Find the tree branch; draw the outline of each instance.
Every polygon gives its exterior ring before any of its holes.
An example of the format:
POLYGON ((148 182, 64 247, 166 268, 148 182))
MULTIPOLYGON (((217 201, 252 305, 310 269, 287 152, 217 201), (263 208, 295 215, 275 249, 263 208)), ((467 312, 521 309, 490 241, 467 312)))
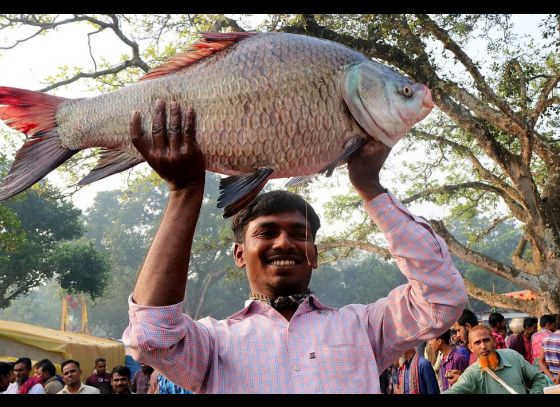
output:
POLYGON ((514 58, 510 60, 506 63, 504 76, 509 74, 510 70, 513 69, 517 74, 520 87, 520 99, 522 106, 521 106, 524 111, 528 110, 527 109, 527 105, 528 101, 527 96, 527 80, 524 72, 518 60, 514 58))
POLYGON ((427 15, 417 15, 424 29, 426 29, 430 32, 442 43, 444 47, 452 52, 463 65, 471 75, 473 77, 475 86, 479 92, 489 99, 493 103, 507 116, 524 128, 523 123, 517 115, 503 99, 499 98, 486 82, 484 77, 470 58, 454 40, 449 35, 445 30, 440 27, 427 15))
POLYGON ((358 249, 370 252, 375 254, 387 260, 391 259, 392 257, 389 250, 372 244, 357 241, 349 240, 336 240, 336 241, 321 243, 317 245, 319 253, 328 250, 338 248, 349 248, 358 249))
POLYGON ((551 105, 559 102, 560 98, 556 97, 548 98, 549 95, 552 91, 557 85, 560 80, 560 73, 556 73, 547 80, 542 89, 540 93, 539 97, 531 114, 530 115, 531 122, 533 127, 534 127, 539 117, 546 108, 551 105))
POLYGON ((538 301, 530 301, 513 298, 486 291, 474 285, 466 279, 463 279, 466 288, 469 295, 492 306, 507 309, 513 309, 522 311, 532 315, 539 315, 538 309, 537 305, 538 301))
POLYGON ((505 278, 510 281, 532 290, 539 286, 539 282, 537 276, 528 273, 518 269, 499 262, 483 254, 468 248, 456 240, 446 228, 442 221, 432 220, 430 222, 436 233, 442 237, 446 242, 452 254, 463 260, 468 262, 484 270, 505 278))
POLYGON ((62 81, 57 82, 53 84, 39 90, 41 92, 45 92, 74 82, 82 78, 97 78, 105 75, 112 74, 116 74, 121 71, 129 67, 135 66, 143 69, 141 65, 139 65, 137 61, 132 60, 128 60, 112 68, 104 70, 91 73, 86 73, 82 72, 72 77, 62 81))
POLYGON ((499 217, 493 220, 490 226, 485 230, 476 236, 476 237, 473 241, 468 244, 469 248, 471 243, 480 242, 483 238, 487 236, 498 226, 507 220, 512 218, 512 216, 510 215, 505 215, 507 216, 499 217))

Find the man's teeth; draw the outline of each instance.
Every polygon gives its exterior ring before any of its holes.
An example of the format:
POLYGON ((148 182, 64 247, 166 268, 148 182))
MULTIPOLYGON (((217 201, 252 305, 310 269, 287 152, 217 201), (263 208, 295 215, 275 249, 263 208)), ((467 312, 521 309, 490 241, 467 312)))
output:
POLYGON ((271 264, 277 266, 293 266, 296 264, 294 260, 275 260, 277 261, 272 261, 271 264))

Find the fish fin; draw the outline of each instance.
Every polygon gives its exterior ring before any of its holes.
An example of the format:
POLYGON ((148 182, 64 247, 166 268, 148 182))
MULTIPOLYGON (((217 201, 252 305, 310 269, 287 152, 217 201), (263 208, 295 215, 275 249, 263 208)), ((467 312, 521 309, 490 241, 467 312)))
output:
POLYGON ((108 149, 103 149, 100 155, 100 158, 95 168, 85 177, 79 181, 78 185, 86 185, 109 176, 126 170, 144 161, 144 159, 136 157, 122 150, 108 149))
POLYGON ((254 199, 266 184, 274 170, 272 168, 264 167, 258 169, 252 173, 231 176, 220 180, 220 193, 217 206, 219 208, 225 207, 223 217, 226 218, 231 217, 254 199))
POLYGON ((309 182, 317 176, 319 174, 310 174, 312 175, 294 177, 289 180, 285 185, 285 187, 289 188, 290 187, 294 187, 305 184, 309 182))
POLYGON ((225 49, 247 37, 258 34, 254 32, 217 33, 216 33, 205 32, 201 34, 201 39, 192 44, 190 49, 186 52, 172 56, 163 64, 152 69, 145 75, 140 78, 140 80, 152 79, 170 74, 181 70, 199 61, 225 49))
POLYGON ((336 167, 346 162, 351 155, 358 150, 367 143, 367 140, 361 137, 356 137, 350 140, 345 147, 341 155, 332 162, 319 171, 319 174, 324 174, 328 177, 330 177, 336 167))
POLYGON ((59 135, 57 130, 56 115, 59 105, 68 99, 28 90, 6 87, 0 87, 0 119, 4 120, 7 125, 30 136, 17 153, 8 174, 2 181, 0 185, 0 201, 4 201, 30 187, 79 151, 67 149, 61 146, 59 135))
POLYGON ((34 91, 8 87, 0 87, 0 119, 4 121, 9 126, 16 130, 31 136, 37 133, 44 132, 57 127, 56 120, 56 113, 60 104, 68 99, 34 91))

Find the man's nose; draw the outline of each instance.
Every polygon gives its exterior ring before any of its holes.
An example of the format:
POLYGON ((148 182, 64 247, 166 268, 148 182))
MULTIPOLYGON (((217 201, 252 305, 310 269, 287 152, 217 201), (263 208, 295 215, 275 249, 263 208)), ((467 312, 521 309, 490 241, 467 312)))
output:
POLYGON ((283 248, 290 248, 294 247, 294 244, 292 240, 287 232, 282 232, 280 233, 279 233, 275 240, 274 245, 274 247, 283 248))

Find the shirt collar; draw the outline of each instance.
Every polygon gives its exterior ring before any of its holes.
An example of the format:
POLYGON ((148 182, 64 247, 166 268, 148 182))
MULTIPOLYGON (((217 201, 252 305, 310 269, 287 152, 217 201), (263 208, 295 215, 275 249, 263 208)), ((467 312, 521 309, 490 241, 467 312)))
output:
MULTIPOLYGON (((247 314, 252 314, 263 313, 271 310, 272 308, 270 305, 258 300, 250 299, 245 301, 245 307, 227 318, 233 320, 243 320, 247 314)), ((301 310, 299 313, 309 312, 315 310, 336 310, 333 308, 323 304, 319 301, 315 294, 312 294, 304 300, 298 307, 298 311, 301 310)))

